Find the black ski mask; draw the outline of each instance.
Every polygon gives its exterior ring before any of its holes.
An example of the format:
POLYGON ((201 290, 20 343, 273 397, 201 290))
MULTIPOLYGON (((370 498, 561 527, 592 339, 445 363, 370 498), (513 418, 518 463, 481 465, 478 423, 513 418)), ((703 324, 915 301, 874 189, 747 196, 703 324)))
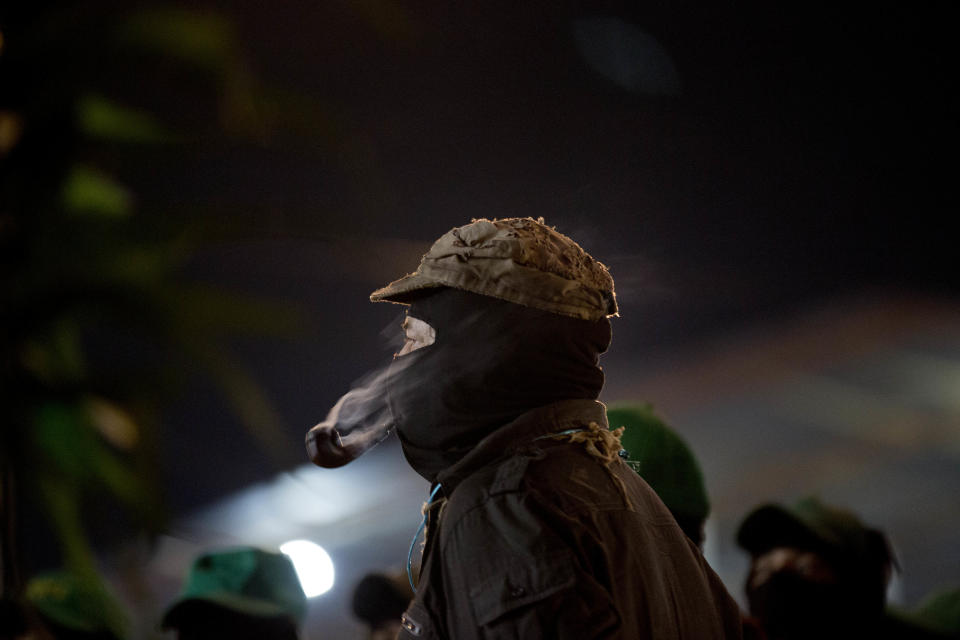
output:
POLYGON ((850 589, 834 583, 818 583, 809 581, 789 571, 778 571, 762 584, 747 590, 750 613, 759 620, 770 640, 799 640, 817 637, 826 639, 851 637, 851 622, 865 626, 869 619, 863 616, 851 602, 850 589))
POLYGON ((394 359, 403 371, 389 377, 388 402, 408 463, 421 475, 433 483, 438 473, 457 462, 483 438, 527 411, 564 399, 597 399, 605 379, 597 360, 611 342, 610 320, 588 321, 551 313, 456 289, 444 288, 413 300, 407 315, 428 322, 436 331, 435 343, 394 359))

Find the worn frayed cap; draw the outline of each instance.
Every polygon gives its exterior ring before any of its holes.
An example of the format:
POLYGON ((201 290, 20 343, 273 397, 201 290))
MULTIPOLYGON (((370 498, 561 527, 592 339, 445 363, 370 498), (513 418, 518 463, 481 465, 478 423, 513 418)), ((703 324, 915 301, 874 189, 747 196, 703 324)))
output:
POLYGON ((438 239, 424 256, 416 271, 371 293, 370 300, 406 303, 419 291, 439 287, 452 287, 567 316, 593 321, 618 314, 613 280, 605 266, 591 257, 574 241, 538 220, 530 218, 477 219, 466 225, 453 229, 438 239))

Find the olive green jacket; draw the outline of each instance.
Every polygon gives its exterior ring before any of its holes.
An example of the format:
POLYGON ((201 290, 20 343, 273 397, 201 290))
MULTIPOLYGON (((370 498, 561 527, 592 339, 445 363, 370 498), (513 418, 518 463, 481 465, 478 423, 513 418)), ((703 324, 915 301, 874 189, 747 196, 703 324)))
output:
POLYGON ((590 400, 567 400, 528 412, 484 439, 462 460, 439 476, 441 489, 428 511, 430 521, 416 596, 404 616, 400 638, 498 639, 683 638, 702 640, 741 637, 740 610, 694 544, 684 536, 671 514, 648 485, 613 453, 589 437, 577 442, 553 434, 594 424, 593 433, 609 440, 604 405, 590 400))

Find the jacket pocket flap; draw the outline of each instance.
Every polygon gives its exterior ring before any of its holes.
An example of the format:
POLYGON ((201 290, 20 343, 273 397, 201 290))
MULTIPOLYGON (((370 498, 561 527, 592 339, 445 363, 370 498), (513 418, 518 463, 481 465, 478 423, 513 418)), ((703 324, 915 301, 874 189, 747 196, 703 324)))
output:
POLYGON ((514 610, 542 600, 574 585, 576 581, 573 558, 570 552, 543 558, 512 558, 513 562, 505 564, 500 575, 470 590, 471 603, 477 623, 481 626, 488 624, 514 610))

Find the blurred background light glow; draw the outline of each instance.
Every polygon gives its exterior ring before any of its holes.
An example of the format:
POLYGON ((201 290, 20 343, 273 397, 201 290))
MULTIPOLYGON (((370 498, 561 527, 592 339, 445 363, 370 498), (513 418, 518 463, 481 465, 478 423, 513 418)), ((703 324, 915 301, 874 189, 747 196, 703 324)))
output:
POLYGON ((305 595, 309 598, 315 597, 327 592, 333 587, 335 571, 332 561, 328 553, 320 546, 308 540, 293 540, 280 545, 279 550, 290 558, 296 571, 305 595))

